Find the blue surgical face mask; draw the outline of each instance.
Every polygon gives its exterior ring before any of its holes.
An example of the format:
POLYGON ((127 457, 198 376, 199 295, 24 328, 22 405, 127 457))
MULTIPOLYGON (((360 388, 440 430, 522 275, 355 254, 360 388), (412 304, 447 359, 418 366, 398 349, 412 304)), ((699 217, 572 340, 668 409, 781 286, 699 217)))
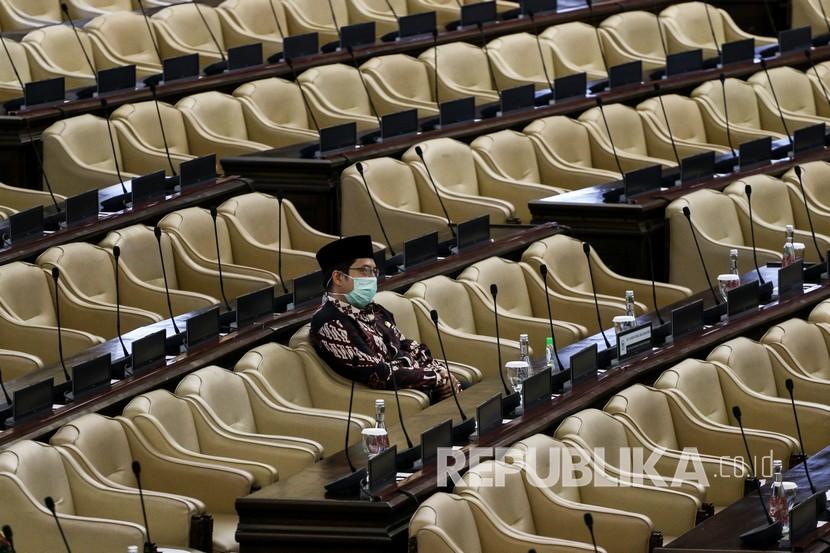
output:
POLYGON ((366 307, 373 299, 377 291, 377 277, 353 277, 346 275, 353 280, 354 285, 353 290, 345 295, 345 297, 349 304, 361 309, 366 307))

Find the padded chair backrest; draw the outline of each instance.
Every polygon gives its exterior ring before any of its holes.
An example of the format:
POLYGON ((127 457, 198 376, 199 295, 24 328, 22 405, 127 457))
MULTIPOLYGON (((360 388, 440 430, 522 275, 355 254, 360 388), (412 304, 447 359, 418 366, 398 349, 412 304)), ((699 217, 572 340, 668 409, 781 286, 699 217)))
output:
POLYGON ((278 222, 282 228, 281 236, 283 248, 291 248, 291 240, 285 214, 285 209, 281 207, 277 198, 263 193, 256 192, 233 197, 221 204, 218 209, 219 213, 226 214, 235 218, 250 235, 260 244, 270 247, 276 248, 278 244, 279 233, 278 222))
POLYGON ((186 450, 197 452, 201 451, 198 438, 198 433, 191 410, 186 401, 165 390, 158 389, 136 397, 123 409, 123 415, 129 419, 133 419, 139 416, 146 416, 166 431, 174 442, 186 450))
POLYGON ((638 384, 625 389, 615 395, 604 408, 605 412, 624 414, 649 438, 657 444, 663 447, 676 450, 679 446, 673 422, 672 413, 666 396, 658 391, 638 384))
POLYGON ((410 521, 409 534, 417 539, 419 543, 430 546, 429 552, 440 553, 482 553, 483 550, 476 522, 476 518, 468 502, 458 496, 440 492, 434 494, 420 504, 410 521))
POLYGON ((512 445, 505 455, 505 461, 512 463, 521 463, 527 471, 546 483, 555 494, 568 500, 581 503, 581 495, 577 486, 563 486, 563 477, 569 467, 565 464, 570 461, 571 454, 568 447, 564 443, 544 434, 535 434, 512 445))
POLYGON ((162 234, 161 239, 161 256, 159 252, 159 247, 152 228, 142 225, 133 225, 109 233, 101 245, 110 249, 116 245, 120 247, 121 251, 120 263, 139 279, 146 284, 162 288, 164 287, 164 276, 165 272, 170 289, 178 289, 178 284, 173 253, 169 238, 162 234), (162 270, 162 255, 164 259, 164 272, 162 270))
POLYGON ((243 28, 261 36, 267 36, 272 35, 281 36, 274 18, 275 12, 281 28, 288 33, 288 27, 283 6, 281 0, 225 0, 219 7, 233 19, 243 28), (273 7, 273 13, 269 4, 273 7))
POLYGON ((587 23, 576 21, 550 27, 539 35, 552 43, 569 63, 584 69, 591 69, 604 72, 605 68, 602 62, 602 56, 595 28, 587 23))
POLYGON ((28 324, 52 326, 56 326, 56 316, 50 277, 39 267, 24 262, 15 262, 0 266, 0 309, 13 318, 28 324))
POLYGON ((582 446, 592 451, 602 450, 605 462, 612 466, 621 467, 621 454, 631 447, 626 430, 622 423, 609 414, 596 409, 587 409, 576 413, 564 419, 555 432, 554 437, 559 440, 570 439, 578 442, 582 446))
POLYGON ((795 215, 786 184, 779 179, 770 175, 759 174, 749 176, 730 184, 724 191, 734 201, 748 210, 748 204, 744 186, 748 185, 752 186, 752 204, 754 220, 764 222, 777 227, 783 227, 787 225, 795 225, 795 215))
POLYGON ((775 397, 779 397, 774 371, 768 350, 764 345, 744 337, 739 337, 718 346, 708 355, 707 360, 713 362, 718 362, 728 367, 745 386, 760 394, 775 397))
POLYGON ((245 353, 233 369, 238 372, 245 371, 258 372, 282 398, 295 404, 309 407, 313 407, 312 397, 308 385, 303 357, 291 348, 281 344, 272 342, 264 344, 245 353))
MULTIPOLYGON (((115 172, 116 166, 108 136, 108 129, 105 119, 91 114, 84 114, 55 122, 43 132, 44 141, 52 138, 60 147, 64 149, 83 166, 91 167, 110 172, 115 172)), ((113 131, 112 136, 119 167, 124 170, 117 133, 113 131)))
MULTIPOLYGON (((615 103, 603 107, 614 146, 618 152, 623 152, 638 155, 649 155, 647 141, 640 117, 635 109, 623 104, 615 103)), ((607 139, 608 134, 598 106, 580 114, 579 120, 591 124, 594 129, 607 139)))
MULTIPOLYGON (((49 22, 60 23, 62 19, 60 5, 59 1, 53 0, 3 0, 4 7, 0 11, 0 13, 7 12, 13 15, 22 16, 27 19, 30 18, 42 20, 44 23, 49 22)), ((2 23, 5 31, 27 28, 19 26, 9 25, 12 21, 4 21, 2 23)))
POLYGON ((546 264, 550 273, 568 287, 587 293, 592 293, 590 276, 581 241, 562 234, 557 234, 540 241, 534 242, 523 254, 522 259, 539 258, 546 264))
POLYGON ((774 89, 774 93, 783 110, 808 115, 817 115, 818 113, 812 86, 807 75, 791 67, 784 66, 768 69, 769 81, 763 71, 757 73, 747 80, 757 87, 766 91, 768 100, 774 103, 773 93, 770 87, 770 80, 774 89))
POLYGON ((421 341, 419 326, 415 311, 410 299, 400 294, 389 291, 382 291, 375 296, 374 301, 388 310, 393 314, 396 326, 405 337, 410 340, 421 341))
POLYGON ((154 24, 174 37, 181 43, 194 50, 205 50, 216 53, 216 48, 211 33, 222 49, 226 49, 224 42, 221 21, 216 9, 200 3, 197 11, 196 6, 188 2, 180 5, 173 5, 158 11, 151 16, 154 24), (205 25, 199 11, 207 22, 210 32, 205 25))
POLYGON ((370 80, 378 81, 381 87, 393 91, 400 96, 423 102, 431 103, 435 102, 433 85, 431 84, 432 72, 429 66, 422 61, 404 54, 392 54, 392 55, 372 57, 359 68, 367 78, 367 85, 370 80))
POLYGON ((232 96, 215 91, 210 91, 189 96, 177 102, 176 108, 183 112, 192 116, 200 125, 221 136, 239 140, 248 140, 248 134, 244 116, 240 102, 232 96))
POLYGON ((257 427, 245 383, 239 375, 231 371, 214 366, 209 366, 188 375, 176 386, 176 394, 181 397, 196 396, 202 399, 224 423, 238 431, 253 433, 257 433, 257 427))
POLYGON ((711 5, 703 2, 685 2, 687 3, 676 4, 665 9, 660 14, 660 19, 674 22, 674 28, 681 29, 686 40, 700 47, 707 47, 713 49, 719 48, 713 41, 712 35, 713 31, 718 43, 721 44, 726 41, 723 19, 718 9, 711 5), (708 24, 711 19, 711 28, 708 24))
POLYGON ((472 305, 464 285, 445 276, 436 276, 414 284, 406 293, 407 298, 421 298, 430 306, 439 310, 440 320, 449 327, 465 332, 475 334, 477 333, 472 305))
MULTIPOLYGON (((446 138, 439 138, 420 143, 425 162, 437 185, 454 192, 463 194, 478 195, 478 184, 475 163, 470 146, 454 139, 446 138)), ((414 163, 421 163, 414 155, 414 147, 403 156, 406 161, 418 160, 414 163)))
POLYGON ((25 49, 19 42, 9 39, 2 38, 3 41, 14 64, 14 68, 6 55, 0 56, 0 82, 9 84, 19 87, 19 83, 15 71, 16 68, 24 84, 32 81, 32 78, 25 49))
POLYGON ((540 49, 537 45, 534 35, 524 32, 502 36, 491 41, 487 45, 487 51, 493 61, 494 65, 503 65, 513 73, 527 81, 546 81, 546 73, 551 82, 555 79, 553 56, 551 49, 543 42, 540 49))
POLYGON ((112 304, 115 304, 115 279, 114 260, 108 252, 102 248, 85 242, 76 242, 53 247, 38 256, 37 264, 48 271, 57 266, 61 271, 61 278, 86 299, 112 304))
POLYGON ((516 530, 536 535, 536 525, 531 500, 525 487, 524 475, 518 466, 491 460, 481 463, 469 469, 455 488, 455 493, 466 492, 472 492, 495 513, 498 518, 516 530))
POLYGON ((133 6, 131 0, 70 0, 70 4, 73 4, 83 8, 90 7, 98 10, 109 11, 129 11, 133 9, 133 6))
MULTIPOLYGON (((333 30, 335 25, 333 18, 332 12, 329 8, 329 3, 316 0, 280 0, 287 5, 293 6, 296 11, 313 23, 319 26, 330 26, 333 30)), ((348 11, 346 4, 346 0, 332 0, 331 5, 338 25, 343 26, 349 24, 348 11)))
MULTIPOLYGON (((168 214, 159 222, 159 226, 165 231, 174 233, 181 237, 191 249, 206 259, 213 262, 217 261, 216 238, 214 232, 212 217, 207 209, 193 207, 168 214)), ((216 220, 218 235, 219 249, 223 263, 233 263, 233 254, 225 220, 218 216, 216 220)))
MULTIPOLYGON (((87 63, 78 41, 79 37, 88 56, 92 60, 93 52, 89 39, 85 32, 79 29, 77 38, 69 24, 48 26, 30 32, 22 38, 22 43, 27 45, 42 56, 46 62, 62 71, 81 74, 92 78, 92 72, 87 63)), ((51 75, 34 75, 40 79, 53 77, 51 75)))
MULTIPOLYGON (((122 123, 132 131, 138 140, 156 149, 163 151, 165 146, 164 138, 166 138, 170 154, 190 155, 187 132, 181 112, 166 102, 159 102, 158 110, 161 114, 164 131, 163 137, 154 101, 122 105, 111 114, 112 121, 122 123)), ((114 125, 117 130, 121 130, 119 125, 114 125)))
MULTIPOLYGON (((96 17, 83 27, 86 31, 100 40, 109 51, 136 64, 142 63, 152 66, 158 66, 162 63, 154 47, 155 35, 150 34, 140 13, 125 11, 107 14, 96 17)), ((104 65, 96 51, 96 65, 104 65)))
POLYGON ((602 21, 600 25, 601 30, 614 34, 632 51, 645 57, 658 58, 665 57, 664 49, 660 42, 660 34, 657 28, 658 20, 656 15, 647 11, 636 10, 613 15, 602 21))
POLYGON ((536 137, 558 157, 566 163, 588 168, 593 167, 590 140, 587 129, 577 121, 564 116, 553 116, 537 120, 524 128, 524 133, 536 137))
POLYGON ((744 245, 745 241, 735 205, 729 197, 716 190, 705 189, 690 193, 681 198, 690 208, 692 222, 696 232, 700 233, 712 240, 728 244, 744 245))
POLYGON ((830 209, 830 188, 826 184, 830 178, 830 163, 822 161, 815 161, 802 164, 802 178, 805 191, 811 202, 819 203, 823 209, 830 209))
POLYGON ((687 359, 665 371, 655 382, 655 387, 659 389, 675 389, 685 396, 698 410, 705 418, 721 424, 729 424, 729 417, 728 410, 732 406, 727 406, 721 387, 717 369, 713 364, 695 359, 687 359))
MULTIPOLYGON (((362 162, 366 182, 372 195, 381 202, 395 208, 417 213, 421 211, 421 203, 415 178, 409 165, 401 161, 388 157, 379 157, 362 162)), ((355 168, 350 166, 344 173, 360 180, 355 168)))
POLYGON ((724 105, 723 89, 720 82, 715 80, 705 82, 692 92, 692 97, 704 99, 723 120, 728 113, 730 125, 742 126, 757 129, 762 129, 762 122, 757 97, 751 85, 741 79, 729 78, 724 81, 726 93, 726 111, 724 105))
POLYGON ((245 111, 249 109, 254 111, 266 120, 275 124, 305 129, 312 128, 301 92, 296 83, 277 78, 270 78, 247 83, 234 90, 233 95, 240 100, 245 111))
POLYGON ((533 317, 534 312, 523 269, 518 263, 497 257, 491 257, 467 267, 457 278, 475 283, 489 296, 489 289, 492 284, 496 284, 498 288, 497 302, 500 311, 520 316, 533 317))
POLYGON ((796 360, 803 369, 817 375, 827 375, 830 370, 830 355, 821 330, 818 326, 800 319, 791 319, 773 326, 765 333, 761 340, 765 344, 777 344, 786 349, 789 354, 796 360))
POLYGON ((644 101, 637 106, 637 110, 651 114, 658 127, 668 134, 665 118, 668 118, 672 134, 675 140, 683 140, 698 143, 708 143, 708 139, 704 122, 697 103, 693 100, 684 96, 671 94, 662 96, 666 112, 664 117, 662 109, 658 100, 654 98, 644 101))
POLYGON ((368 95, 363 87, 358 70, 353 67, 343 64, 329 64, 305 70, 299 77, 299 81, 307 94, 314 95, 325 105, 331 106, 339 111, 369 116, 373 116, 372 110, 368 95))
POLYGON ((0 452, 0 472, 12 474, 18 478, 39 505, 45 497, 51 496, 55 504, 55 509, 58 513, 70 515, 75 514, 75 509, 70 482, 67 476, 63 460, 60 453, 54 448, 45 444, 28 440, 24 440, 15 443, 0 452))
POLYGON ((512 130, 505 130, 477 137, 471 144, 472 149, 498 174, 511 180, 530 183, 541 183, 541 177, 533 144, 528 135, 512 130))
POLYGON ((88 460, 97 472, 107 479, 118 484, 129 487, 136 487, 137 483, 132 468, 132 456, 129 441, 122 425, 117 420, 92 413, 77 418, 60 428, 50 439, 52 446, 64 446, 74 448, 88 460))
MULTIPOLYGON (((438 70, 439 78, 447 82, 453 83, 466 88, 490 91, 495 89, 493 80, 485 53, 479 47, 463 42, 454 42, 438 46, 438 70)), ((420 54, 419 58, 434 69, 435 52, 431 49, 420 54)))

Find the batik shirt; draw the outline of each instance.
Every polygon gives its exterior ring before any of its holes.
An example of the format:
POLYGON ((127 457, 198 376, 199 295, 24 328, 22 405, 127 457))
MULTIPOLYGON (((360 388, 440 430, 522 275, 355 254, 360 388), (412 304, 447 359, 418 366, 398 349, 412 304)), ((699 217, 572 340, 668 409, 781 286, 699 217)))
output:
POLYGON ((328 296, 312 319, 310 333, 311 342, 318 353, 336 372, 344 377, 377 389, 394 390, 392 379, 393 370, 398 388, 409 388, 429 392, 441 386, 444 382, 446 371, 443 365, 433 359, 427 347, 415 341, 406 339, 396 327, 393 315, 379 304, 371 303, 361 310, 344 301, 328 296))

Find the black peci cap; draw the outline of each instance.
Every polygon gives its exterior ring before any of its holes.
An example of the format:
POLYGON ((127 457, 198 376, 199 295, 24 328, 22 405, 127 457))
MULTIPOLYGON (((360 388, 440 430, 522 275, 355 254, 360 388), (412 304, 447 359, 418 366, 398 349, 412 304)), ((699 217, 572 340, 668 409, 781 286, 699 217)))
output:
POLYGON ((317 252, 316 257, 324 276, 325 281, 329 279, 333 270, 360 258, 373 258, 373 244, 370 235, 356 235, 342 238, 326 245, 317 252))

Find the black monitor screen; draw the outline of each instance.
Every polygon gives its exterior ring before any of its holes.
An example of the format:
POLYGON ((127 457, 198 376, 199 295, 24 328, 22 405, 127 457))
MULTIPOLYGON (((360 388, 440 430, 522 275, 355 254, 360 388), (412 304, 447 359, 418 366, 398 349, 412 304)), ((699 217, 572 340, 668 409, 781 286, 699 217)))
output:
POLYGON ((320 139, 320 149, 322 153, 345 148, 353 148, 357 143, 357 128, 356 123, 351 122, 343 124, 322 128, 319 133, 320 139))
POLYGON ((77 225, 97 219, 99 211, 99 205, 98 190, 95 189, 67 198, 65 206, 66 208, 66 215, 67 227, 73 227, 77 225))
POLYGON ((205 156, 200 157, 184 162, 180 165, 180 183, 183 188, 212 180, 216 178, 216 154, 210 154, 205 156))
POLYGON ((497 16, 497 9, 495 0, 487 2, 481 2, 473 4, 465 4, 461 6, 461 26, 467 26, 481 24, 496 20, 497 16))
POLYGON ((9 216, 9 236, 12 243, 30 238, 43 236, 43 206, 37 206, 27 210, 19 212, 9 216))
POLYGON ((198 77, 200 72, 199 67, 199 54, 189 54, 187 55, 166 59, 162 61, 163 69, 163 78, 164 82, 169 82, 182 79, 198 77))
POLYGON ((811 150, 825 147, 826 143, 826 126, 824 122, 819 124, 807 126, 800 129, 796 129, 793 134, 794 151, 796 155, 811 150))
POLYGON ((442 126, 474 120, 475 118, 475 101, 473 97, 466 97, 441 103, 439 107, 440 115, 440 123, 442 126))
POLYGON ((703 327, 703 316, 704 308, 702 300, 698 300, 689 304, 673 310, 672 313, 672 335, 675 340, 688 334, 700 331, 703 327))
POLYGON ((626 173, 624 176, 624 185, 625 195, 628 200, 639 195, 658 190, 661 188, 662 170, 661 165, 652 165, 626 173))
POLYGON ((642 63, 639 59, 635 61, 624 63, 610 68, 608 73, 609 77, 609 87, 613 88, 630 84, 639 84, 642 80, 642 63))
POLYGON ((790 540, 792 544, 800 541, 815 531, 817 527, 819 513, 819 505, 825 501, 822 496, 827 492, 819 491, 801 502, 790 511, 790 540))
POLYGON ((723 66, 741 62, 752 61, 754 58, 755 46, 753 38, 739 40, 722 44, 721 57, 721 62, 723 66))
POLYGON ((50 412, 53 404, 53 377, 18 390, 13 393, 13 416, 15 420, 21 420, 33 415, 50 412))
POLYGON ((307 34, 294 35, 285 37, 283 41, 283 57, 289 61, 295 58, 317 54, 319 50, 319 38, 317 33, 305 33, 307 34))
POLYGON ((579 381, 597 375, 598 365, 598 348, 596 342, 580 351, 570 357, 571 381, 574 384, 579 381))
POLYGON ((344 26, 340 28, 341 48, 345 49, 374 44, 376 35, 375 26, 375 22, 371 21, 370 22, 360 23, 344 26))
POLYGON ((451 448, 452 444, 452 420, 446 420, 446 421, 422 433, 421 438, 421 456, 423 467, 436 461, 439 448, 451 448))
POLYGON ((31 107, 40 104, 62 101, 65 99, 65 81, 63 77, 30 82, 24 85, 24 99, 26 107, 31 107))
POLYGON ((402 135, 415 133, 418 129, 418 114, 417 109, 413 109, 385 115, 381 119, 381 135, 384 139, 402 135))
POLYGON ((273 312, 274 288, 267 287, 260 290, 249 293, 238 297, 236 301, 237 321, 237 329, 240 329, 251 324, 255 321, 273 312))
POLYGON ((540 372, 528 378, 524 381, 522 390, 524 409, 531 409, 538 405, 550 400, 552 391, 551 374, 550 369, 545 369, 540 372))
POLYGON ((227 56, 229 70, 236 70, 263 64, 263 54, 262 43, 257 42, 250 44, 236 47, 228 49, 227 56))
POLYGON ((160 330, 132 342, 131 352, 132 360, 131 362, 132 368, 133 375, 157 368, 165 364, 165 358, 166 330, 160 330))
POLYGON ((759 289, 759 281, 753 281, 728 291, 727 296, 727 315, 730 317, 752 310, 757 309, 758 305, 759 289))
POLYGON ((792 51, 797 51, 802 52, 812 47, 811 27, 807 26, 795 28, 781 31, 779 34, 779 43, 780 53, 783 54, 792 51))
POLYGON ((426 262, 435 260, 438 256, 438 233, 434 232, 405 242, 404 247, 404 265, 406 269, 426 262))
POLYGON ((803 293, 803 263, 801 259, 790 265, 779 269, 778 274, 778 293, 779 299, 782 299, 803 293))
POLYGON ((545 12, 557 12, 557 0, 520 0, 520 5, 521 13, 525 15, 533 15, 545 12))
POLYGON ((369 490, 372 493, 376 493, 396 483, 397 467, 396 459, 397 455, 397 447, 393 446, 368 460, 368 468, 369 490))
POLYGON ((489 214, 457 224, 457 235, 458 249, 459 253, 464 252, 483 243, 489 243, 490 239, 490 221, 489 214))
POLYGON ((501 109, 503 113, 507 113, 516 110, 528 108, 534 106, 535 96, 535 88, 533 84, 528 84, 502 90, 501 97, 501 109))
POLYGON ((216 307, 201 314, 193 316, 186 321, 186 328, 187 344, 189 348, 217 338, 220 332, 219 309, 220 308, 216 307))
POLYGON ((703 59, 702 50, 697 49, 668 55, 666 59, 666 75, 669 77, 702 69, 703 63, 703 59))
POLYGON ((771 137, 765 137, 760 139, 750 141, 744 143, 739 146, 739 164, 741 169, 769 162, 771 158, 772 150, 772 141, 771 137))
POLYGON ((502 405, 502 395, 499 393, 494 396, 477 407, 476 412, 478 434, 480 438, 499 427, 502 423, 503 418, 502 405))
POLYGON ((136 89, 136 65, 128 65, 99 71, 97 75, 98 83, 98 93, 101 94, 118 91, 136 89))
POLYGON ((399 35, 401 38, 426 34, 431 34, 436 30, 437 24, 436 14, 434 11, 426 12, 403 16, 398 19, 399 29, 399 35))
POLYGON ((319 271, 298 277, 293 280, 293 288, 294 304, 295 308, 309 303, 319 301, 324 292, 323 274, 322 271, 319 271))
POLYGON ((681 183, 685 184, 692 181, 708 179, 714 175, 715 163, 715 152, 705 152, 703 153, 687 157, 681 160, 681 183))
POLYGON ((112 377, 111 366, 111 356, 109 352, 105 354, 75 366, 72 370, 72 386, 73 394, 76 399, 81 395, 109 386, 112 377))
POLYGON ((579 73, 554 79, 554 101, 559 101, 574 97, 585 97, 587 92, 587 77, 586 73, 579 73))
POLYGON ((131 188, 133 204, 161 197, 166 195, 165 190, 166 185, 165 176, 165 172, 163 170, 141 176, 132 179, 131 188))

